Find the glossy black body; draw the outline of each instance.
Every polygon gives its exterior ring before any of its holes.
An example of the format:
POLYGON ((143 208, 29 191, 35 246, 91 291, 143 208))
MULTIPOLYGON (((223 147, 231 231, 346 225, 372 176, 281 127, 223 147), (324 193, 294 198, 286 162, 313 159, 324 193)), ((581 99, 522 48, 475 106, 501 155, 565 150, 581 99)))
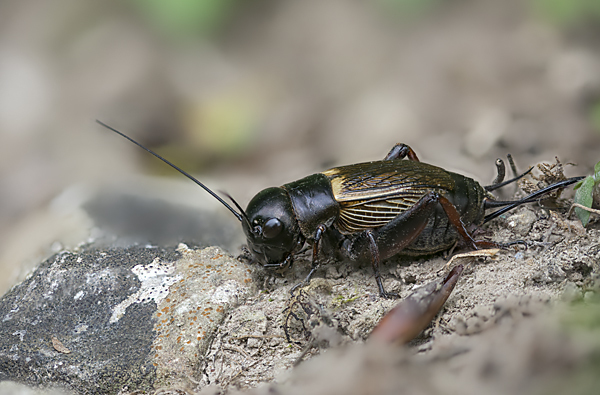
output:
POLYGON ((407 210, 415 207, 424 196, 433 191, 447 198, 456 208, 465 224, 482 224, 484 216, 483 200, 490 195, 473 179, 421 162, 397 159, 349 165, 314 174, 278 188, 269 188, 260 192, 251 201, 245 210, 250 222, 243 225, 250 249, 259 262, 268 267, 279 267, 307 242, 313 245, 319 225, 325 228, 319 253, 334 254, 353 260, 369 257, 363 233, 368 230, 378 231, 378 247, 381 258, 385 259, 397 254, 414 255, 425 255, 448 249, 458 240, 459 235, 439 204, 433 206, 433 213, 426 218, 426 224, 415 240, 400 248, 396 248, 399 240, 405 240, 418 224, 414 221, 398 222, 398 218, 407 210), (284 228, 277 238, 262 237, 260 229, 270 218, 279 218, 284 228))
POLYGON ((339 218, 340 212, 340 204, 336 201, 332 191, 330 179, 321 173, 317 173, 294 182, 286 184, 282 187, 289 195, 293 208, 295 216, 303 236, 310 241, 314 236, 318 226, 322 225, 329 227, 339 218))

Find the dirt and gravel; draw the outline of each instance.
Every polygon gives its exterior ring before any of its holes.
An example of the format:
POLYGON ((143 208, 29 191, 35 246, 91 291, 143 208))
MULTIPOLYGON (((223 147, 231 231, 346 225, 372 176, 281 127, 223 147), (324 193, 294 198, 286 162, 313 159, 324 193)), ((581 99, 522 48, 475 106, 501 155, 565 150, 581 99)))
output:
MULTIPOLYGON (((511 215, 493 222, 487 229, 494 241, 501 242, 519 239, 527 240, 528 248, 506 249, 489 258, 464 258, 452 263, 463 263, 466 267, 454 291, 433 323, 405 350, 395 349, 413 363, 424 364, 423 369, 442 370, 439 359, 430 357, 461 345, 469 351, 460 352, 461 370, 479 369, 480 345, 492 332, 496 333, 493 347, 501 347, 503 335, 508 349, 537 335, 531 331, 544 330, 539 321, 546 319, 560 306, 580 300, 591 301, 596 297, 600 257, 600 232, 595 224, 585 230, 576 219, 568 219, 562 212, 524 206, 511 215), (512 323, 509 331, 500 328, 507 315, 512 323)), ((272 276, 257 270, 260 292, 225 320, 218 333, 209 354, 206 380, 225 388, 250 388, 270 381, 295 382, 294 375, 287 370, 294 364, 331 350, 364 342, 379 319, 397 302, 380 298, 370 268, 343 264, 326 265, 315 277, 309 286, 295 292, 295 297, 290 297, 289 290, 308 272, 309 264, 301 260, 293 272, 282 276, 272 276), (285 341, 288 334, 292 343, 285 341)), ((448 270, 443 256, 421 259, 395 259, 388 261, 382 273, 387 290, 398 292, 403 299, 416 288, 442 277, 448 270)), ((515 349, 513 353, 502 354, 500 364, 516 363, 524 351, 515 349)), ((329 365, 314 372, 306 380, 324 380, 330 370, 329 365)), ((328 355, 329 364, 348 364, 348 356, 339 356, 339 361, 328 355)), ((540 346, 556 347, 560 337, 547 336, 549 344, 540 346)), ((457 388, 452 384, 446 390, 439 388, 440 393, 453 393, 457 388)), ((287 385, 282 393, 302 392, 287 385)), ((524 392, 527 378, 521 377, 523 387, 514 388, 524 392)), ((448 356, 448 370, 454 364, 452 356, 448 356)), ((465 394, 472 383, 464 381, 465 394)), ((319 355, 313 363, 317 364, 325 358, 319 355)), ((331 388, 333 392, 323 389, 320 393, 339 393, 331 388)), ((546 364, 542 357, 534 363, 546 364)), ((357 351, 346 351, 350 356, 357 351)), ((357 389, 353 393, 365 393, 357 389)))

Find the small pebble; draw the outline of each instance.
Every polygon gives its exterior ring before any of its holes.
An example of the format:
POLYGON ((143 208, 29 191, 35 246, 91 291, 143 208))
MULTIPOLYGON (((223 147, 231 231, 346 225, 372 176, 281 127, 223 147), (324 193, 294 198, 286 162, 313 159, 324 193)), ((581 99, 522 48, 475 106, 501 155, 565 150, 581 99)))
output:
POLYGON ((523 252, 517 252, 514 256, 514 257, 516 260, 520 260, 524 258, 524 256, 523 252))

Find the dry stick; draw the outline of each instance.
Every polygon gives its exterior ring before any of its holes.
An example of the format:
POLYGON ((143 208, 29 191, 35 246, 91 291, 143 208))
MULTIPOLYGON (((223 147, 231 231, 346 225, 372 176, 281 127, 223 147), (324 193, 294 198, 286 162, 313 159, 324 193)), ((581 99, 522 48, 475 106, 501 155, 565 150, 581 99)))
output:
POLYGON ((455 260, 466 258, 491 257, 495 255, 501 250, 497 248, 493 248, 491 249, 487 249, 471 251, 466 253, 458 254, 453 256, 440 271, 449 268, 455 260))
POLYGON ((280 338, 284 338, 284 336, 278 335, 258 335, 244 334, 246 335, 231 336, 229 341, 234 340, 241 340, 249 338, 265 339, 280 338))
POLYGON ((225 350, 228 350, 237 352, 243 355, 244 357, 249 358, 250 356, 248 353, 239 347, 232 345, 225 344, 222 348, 225 350))
POLYGON ((223 344, 222 337, 220 340, 219 348, 220 352, 219 353, 221 357, 221 362, 219 370, 219 373, 218 373, 216 378, 215 381, 220 381, 222 373, 223 373, 224 361, 223 344))
POLYGON ((584 206, 578 203, 573 203, 570 208, 568 212, 567 217, 569 217, 574 209, 575 208, 579 208, 594 214, 600 215, 600 210, 584 206))

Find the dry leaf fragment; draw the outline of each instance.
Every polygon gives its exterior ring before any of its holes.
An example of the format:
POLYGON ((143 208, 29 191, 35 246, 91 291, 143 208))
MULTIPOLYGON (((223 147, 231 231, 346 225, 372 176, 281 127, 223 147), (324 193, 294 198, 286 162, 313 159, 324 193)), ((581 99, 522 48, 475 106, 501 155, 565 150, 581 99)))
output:
POLYGON ((70 351, 67 347, 65 347, 54 335, 51 340, 53 346, 55 350, 61 353, 67 354, 71 353, 71 349, 70 351))

